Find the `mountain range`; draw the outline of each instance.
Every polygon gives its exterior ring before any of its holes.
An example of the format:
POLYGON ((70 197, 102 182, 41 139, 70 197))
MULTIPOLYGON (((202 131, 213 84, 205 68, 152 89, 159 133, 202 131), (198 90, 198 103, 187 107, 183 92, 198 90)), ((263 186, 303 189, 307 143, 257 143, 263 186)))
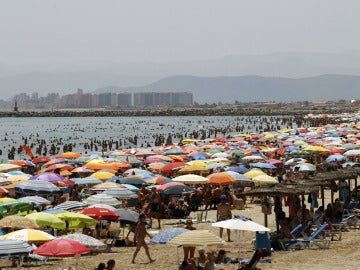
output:
POLYGON ((201 103, 244 101, 288 101, 346 99, 358 99, 360 94, 360 52, 342 52, 340 53, 278 53, 263 55, 230 55, 216 59, 157 63, 121 63, 106 61, 98 62, 90 61, 79 63, 50 63, 18 65, 0 65, 0 91, 2 99, 8 99, 16 94, 38 92, 41 97, 49 93, 57 92, 61 95, 75 93, 77 88, 81 88, 85 92, 96 93, 105 92, 109 90, 121 92, 138 92, 157 91, 161 92, 186 91, 194 94, 194 101, 201 103))

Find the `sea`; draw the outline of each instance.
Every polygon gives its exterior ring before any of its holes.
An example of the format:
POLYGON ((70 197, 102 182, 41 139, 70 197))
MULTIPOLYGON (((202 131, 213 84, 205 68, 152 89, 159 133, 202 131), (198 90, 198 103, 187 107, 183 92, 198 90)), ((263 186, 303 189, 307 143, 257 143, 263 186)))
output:
MULTIPOLYGON (((49 149, 51 144, 55 144, 61 153, 65 144, 72 144, 72 151, 82 153, 86 151, 84 145, 93 141, 101 145, 100 141, 119 141, 119 148, 135 147, 133 138, 136 137, 136 147, 152 147, 159 138, 166 140, 171 137, 172 143, 177 144, 183 139, 188 138, 200 139, 202 137, 211 138, 232 136, 238 133, 259 133, 269 129, 274 130, 293 127, 292 116, 150 116, 148 117, 37 117, 16 118, 16 117, 0 118, 1 123, 0 128, 0 160, 7 160, 9 151, 12 147, 19 148, 25 143, 34 151, 41 142, 49 149)), ((14 159, 21 159, 28 158, 24 152, 18 153, 17 150, 14 159)))

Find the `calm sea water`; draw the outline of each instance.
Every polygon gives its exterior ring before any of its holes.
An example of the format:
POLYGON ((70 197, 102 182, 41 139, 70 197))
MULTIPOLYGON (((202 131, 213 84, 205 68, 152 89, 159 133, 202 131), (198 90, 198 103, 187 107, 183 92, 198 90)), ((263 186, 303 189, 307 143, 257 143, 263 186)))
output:
MULTIPOLYGON (((281 121, 288 116, 271 117, 263 116, 242 117, 236 116, 211 116, 205 117, 201 116, 187 116, 175 117, 171 117, 75 117, 63 118, 55 117, 33 118, 0 118, 1 123, 0 128, 0 148, 2 152, 0 159, 7 159, 8 150, 13 146, 16 148, 23 144, 26 137, 28 145, 33 143, 35 148, 39 143, 39 140, 44 139, 48 148, 53 143, 62 150, 63 144, 73 143, 73 150, 84 154, 84 143, 90 143, 91 140, 96 141, 108 140, 117 141, 121 140, 123 144, 127 142, 129 137, 138 136, 138 146, 147 144, 154 145, 155 138, 162 135, 166 139, 171 133, 173 143, 177 143, 181 140, 180 134, 185 138, 190 138, 192 133, 204 130, 207 137, 214 138, 216 133, 209 133, 209 130, 217 130, 216 136, 221 137, 232 135, 241 132, 260 132, 268 125, 264 122, 267 121, 272 129, 288 127, 288 124, 281 121), (58 143, 60 138, 62 138, 62 143, 58 143), (278 122, 274 120, 277 118, 278 122)), ((23 158, 27 156, 23 155, 16 155, 15 158, 23 158)))

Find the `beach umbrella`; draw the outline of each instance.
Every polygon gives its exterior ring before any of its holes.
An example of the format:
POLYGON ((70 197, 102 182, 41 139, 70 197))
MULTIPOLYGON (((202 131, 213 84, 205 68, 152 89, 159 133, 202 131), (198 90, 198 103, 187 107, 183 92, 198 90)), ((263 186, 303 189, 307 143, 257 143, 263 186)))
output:
POLYGON ((139 213, 136 212, 132 210, 128 209, 120 208, 121 209, 116 209, 116 211, 115 211, 119 216, 119 220, 124 223, 132 223, 130 224, 137 223, 139 220, 139 213))
POLYGON ((118 218, 119 216, 117 213, 106 208, 92 207, 88 208, 84 208, 84 209, 80 211, 80 213, 91 217, 96 220, 114 220, 118 218))
POLYGON ((85 167, 77 167, 71 170, 72 173, 92 173, 95 171, 90 169, 89 169, 85 167))
POLYGON ((61 176, 64 172, 67 172, 70 176, 72 173, 67 170, 69 170, 73 169, 73 165, 66 163, 60 163, 58 164, 54 164, 47 167, 44 171, 49 172, 57 170, 61 170, 60 171, 61 176))
POLYGON ((257 176, 260 175, 265 175, 267 174, 260 169, 254 168, 249 171, 245 173, 244 172, 244 176, 250 179, 252 179, 257 176))
POLYGON ((60 219, 66 222, 68 229, 75 229, 93 226, 96 224, 96 221, 92 218, 88 216, 83 214, 65 211, 63 212, 53 214, 60 219))
POLYGON ((205 177, 199 175, 191 174, 188 174, 184 175, 178 176, 172 179, 174 181, 172 182, 177 182, 185 184, 207 184, 209 181, 209 179, 205 177))
POLYGON ((107 245, 103 242, 92 237, 81 233, 74 233, 72 234, 68 234, 60 237, 57 239, 67 239, 79 242, 80 243, 86 247, 92 250, 105 250, 107 247, 107 245))
POLYGON ((121 183, 121 180, 122 182, 125 178, 121 176, 115 176, 111 178, 106 180, 106 182, 117 182, 121 183))
POLYGON ((351 149, 353 150, 349 150, 344 153, 344 156, 350 157, 355 156, 360 156, 360 149, 351 149))
POLYGON ((46 167, 50 166, 54 164, 63 163, 67 163, 68 161, 68 159, 62 158, 56 158, 58 159, 53 159, 45 163, 44 166, 46 167))
POLYGON ((14 231, 2 236, 0 236, 1 239, 6 239, 19 240, 26 241, 30 243, 46 242, 55 239, 55 237, 50 234, 40 230, 30 229, 22 229, 20 230, 14 231))
POLYGON ((247 218, 238 216, 232 219, 216 222, 212 224, 212 226, 227 229, 239 230, 246 231, 270 231, 270 229, 259 224, 254 222, 247 218))
POLYGON ((180 234, 170 240, 168 243, 172 245, 181 245, 185 247, 206 246, 219 245, 226 242, 214 234, 206 230, 191 230, 193 231, 188 231, 180 234))
POLYGON ((233 171, 238 173, 243 174, 249 171, 249 169, 242 165, 238 165, 240 166, 230 167, 226 168, 225 171, 233 171))
POLYGON ((8 200, 8 201, 1 203, 0 204, 0 215, 3 216, 14 215, 19 213, 20 212, 28 211, 32 209, 32 203, 19 200, 8 200))
POLYGON ((121 184, 121 187, 127 188, 127 189, 136 193, 139 189, 139 188, 133 185, 127 184, 121 184))
POLYGON ((334 154, 329 156, 324 160, 328 163, 341 161, 345 161, 348 159, 344 156, 339 154, 334 154))
POLYGON ((187 164, 183 162, 173 162, 168 164, 167 164, 161 167, 159 170, 160 173, 168 173, 173 171, 176 170, 180 169, 186 166, 187 166, 187 164))
POLYGON ((300 163, 296 165, 295 164, 294 169, 297 169, 299 171, 316 171, 316 166, 310 163, 300 163))
POLYGON ((245 176, 241 174, 234 171, 226 171, 223 173, 225 173, 231 176, 236 182, 237 183, 248 183, 248 184, 252 183, 252 180, 251 180, 245 176))
POLYGON ((330 150, 321 146, 309 146, 303 149, 303 150, 308 152, 315 153, 326 152, 330 152, 330 150))
POLYGON ((15 186, 15 191, 19 193, 32 194, 48 195, 49 194, 59 193, 60 189, 53 184, 49 182, 41 180, 27 180, 15 186))
POLYGON ((352 162, 346 162, 342 164, 341 164, 343 168, 350 167, 359 167, 360 165, 360 163, 352 162))
POLYGON ((261 156, 255 155, 249 155, 251 156, 247 156, 240 158, 246 161, 261 161, 265 159, 261 156))
POLYGON ((341 145, 341 147, 347 150, 351 150, 358 149, 359 147, 358 145, 350 143, 345 144, 341 145))
POLYGON ((136 175, 142 173, 144 173, 152 175, 152 172, 151 172, 147 170, 135 168, 131 169, 129 169, 124 172, 123 175, 125 176, 136 175))
POLYGON ((0 177, 0 186, 6 186, 12 184, 12 182, 6 178, 4 177, 0 177))
POLYGON ((135 193, 131 191, 126 188, 113 188, 106 190, 102 193, 105 194, 106 194, 118 199, 127 199, 136 198, 138 197, 135 193))
POLYGON ((157 188, 158 191, 162 191, 170 187, 175 186, 184 186, 184 184, 183 183, 172 181, 174 182, 170 182, 159 186, 157 188))
POLYGON ((81 155, 79 153, 73 152, 65 152, 60 154, 59 154, 55 157, 58 158, 73 159, 79 158, 81 155))
POLYGON ((66 225, 64 221, 55 216, 55 215, 43 212, 38 212, 36 213, 32 213, 25 216, 25 217, 30 219, 34 221, 37 225, 41 227, 44 226, 48 226, 54 228, 61 229, 65 229, 66 227, 66 225))
POLYGON ((9 192, 6 188, 2 187, 0 187, 0 194, 3 195, 7 194, 9 192))
POLYGON ((120 183, 123 184, 130 184, 135 186, 139 186, 144 185, 148 186, 149 184, 145 181, 141 179, 134 177, 130 178, 125 178, 122 180, 120 180, 120 183))
POLYGON ((55 206, 54 208, 60 208, 67 211, 76 211, 81 210, 89 205, 83 202, 77 201, 67 201, 65 202, 64 202, 55 206))
POLYGON ((236 181, 230 175, 223 172, 219 173, 214 173, 207 176, 207 177, 209 180, 208 184, 211 185, 225 185, 234 184, 236 181))
POLYGON ((84 203, 92 205, 95 204, 102 203, 107 204, 111 206, 117 206, 121 204, 117 199, 109 195, 101 193, 102 194, 99 194, 93 195, 84 200, 84 203))
POLYGON ((27 197, 22 197, 18 199, 21 201, 37 204, 37 205, 44 204, 49 205, 51 202, 48 200, 42 197, 38 196, 25 196, 27 197))
POLYGON ((7 163, 3 164, 0 164, 0 172, 9 172, 9 171, 21 169, 21 166, 14 164, 7 163))
POLYGON ((206 166, 207 169, 210 170, 217 170, 226 168, 228 165, 228 164, 216 162, 217 163, 212 163, 206 166))
POLYGON ((92 185, 102 183, 102 181, 96 178, 90 177, 86 177, 84 178, 72 178, 71 180, 75 182, 75 184, 82 185, 92 185))
POLYGON ((23 174, 21 175, 9 175, 11 176, 7 177, 7 180, 11 181, 13 183, 18 182, 22 182, 28 180, 30 177, 30 175, 23 174))
POLYGON ((171 186, 159 192, 163 193, 161 194, 170 195, 177 195, 181 196, 183 193, 194 192, 195 192, 195 189, 189 186, 185 185, 174 185, 176 186, 171 186))
POLYGON ((278 168, 274 165, 269 163, 259 162, 254 162, 256 163, 252 163, 251 162, 250 167, 254 168, 267 169, 274 169, 278 168))
POLYGON ((0 228, 5 228, 3 227, 12 228, 20 228, 18 229, 27 228, 38 228, 38 225, 32 220, 28 218, 20 216, 14 215, 13 216, 9 216, 5 217, 0 220, 0 228))
POLYGON ((78 254, 86 254, 90 253, 90 249, 89 249, 77 241, 71 240, 69 239, 59 238, 48 242, 42 245, 36 249, 33 253, 38 255, 52 257, 69 257, 74 256, 78 254))
POLYGON ((46 156, 42 156, 40 157, 36 157, 30 161, 33 163, 36 164, 49 162, 51 159, 50 157, 46 156))
POLYGON ((0 242, 0 256, 15 255, 28 254, 32 251, 35 250, 33 249, 35 248, 25 241, 17 240, 5 239, 1 239, 0 242))
POLYGON ((121 184, 118 184, 114 182, 105 182, 98 184, 92 187, 91 190, 96 191, 103 191, 109 189, 117 188, 121 188, 121 184))
POLYGON ((280 183, 275 179, 275 178, 268 175, 259 175, 253 178, 252 179, 253 182, 259 185, 271 185, 280 183))
POLYGON ((292 158, 286 161, 284 164, 288 166, 294 165, 298 163, 305 162, 307 162, 307 160, 302 158, 295 157, 293 158, 292 158))
POLYGON ((46 173, 37 174, 30 177, 29 180, 38 180, 50 182, 54 182, 57 181, 62 180, 66 177, 64 177, 60 175, 55 173, 45 172, 46 173))
POLYGON ((91 207, 100 208, 105 208, 115 212, 115 211, 118 209, 114 207, 106 204, 100 203, 98 204, 90 205, 86 208, 93 208, 91 207))
MULTIPOLYGON (((15 200, 15 199, 8 197, 1 197, 0 200, 0 204, 6 202, 15 200)), ((3 189, 1 186, 0 191, 3 189)), ((3 195, 6 193, 1 193, 3 195)))
POLYGON ((151 237, 150 243, 163 244, 165 244, 172 239, 178 235, 185 232, 189 231, 188 229, 182 228, 171 228, 160 232, 157 234, 152 238, 151 237))
POLYGON ((24 160, 14 160, 9 163, 12 164, 18 165, 22 167, 33 167, 36 165, 30 161, 24 160))
POLYGON ((173 181, 169 178, 162 176, 158 176, 160 175, 156 176, 146 179, 145 180, 148 184, 153 185, 160 185, 170 182, 171 182, 173 181))
POLYGON ((102 180, 106 180, 111 178, 115 176, 115 174, 108 172, 96 172, 90 175, 90 177, 96 178, 102 180))

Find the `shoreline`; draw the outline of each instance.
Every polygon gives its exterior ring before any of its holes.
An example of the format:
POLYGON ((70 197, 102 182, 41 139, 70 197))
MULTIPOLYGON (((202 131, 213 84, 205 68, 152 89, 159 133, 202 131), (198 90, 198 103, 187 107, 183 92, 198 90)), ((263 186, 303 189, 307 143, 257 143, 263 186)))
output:
POLYGON ((82 109, 74 110, 69 110, 25 111, 14 112, 12 111, 0 111, 0 118, 9 117, 118 117, 151 116, 237 116, 235 115, 244 116, 261 116, 265 115, 270 116, 279 116, 292 115, 302 117, 308 114, 329 114, 350 113, 355 111, 354 108, 321 109, 313 108, 304 109, 290 108, 283 109, 279 108, 205 108, 197 107, 195 108, 175 108, 171 109, 165 108, 145 109, 119 110, 80 110, 82 109))

